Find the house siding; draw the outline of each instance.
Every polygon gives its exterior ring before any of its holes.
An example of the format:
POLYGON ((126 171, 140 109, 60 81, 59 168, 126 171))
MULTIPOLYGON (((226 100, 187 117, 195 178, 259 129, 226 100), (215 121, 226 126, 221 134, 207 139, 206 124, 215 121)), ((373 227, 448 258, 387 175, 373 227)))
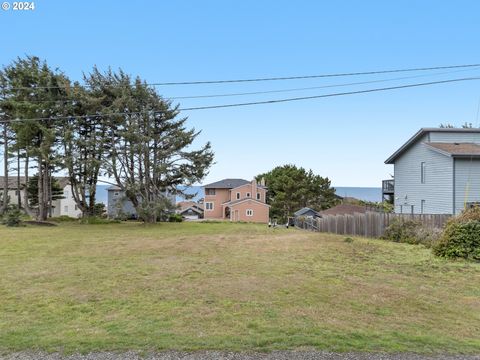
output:
POLYGON ((476 159, 455 159, 455 214, 460 213, 464 208, 466 203, 471 202, 480 202, 480 160, 476 159))
MULTIPOLYGON (((413 205, 413 213, 421 213, 422 207, 422 200, 425 200, 423 212, 431 214, 451 214, 453 210, 453 158, 441 154, 427 147, 423 142, 430 141, 442 141, 435 138, 431 132, 429 139, 429 134, 426 134, 414 144, 401 156, 395 162, 394 168, 395 188, 395 212, 410 213, 413 205), (423 161, 426 165, 425 178, 425 183, 421 183, 421 164, 423 161)), ((449 138, 448 142, 456 141, 449 138)))
POLYGON ((480 133, 476 133, 448 132, 435 132, 433 131, 429 133, 431 142, 445 142, 449 143, 458 142, 467 142, 480 143, 480 133))

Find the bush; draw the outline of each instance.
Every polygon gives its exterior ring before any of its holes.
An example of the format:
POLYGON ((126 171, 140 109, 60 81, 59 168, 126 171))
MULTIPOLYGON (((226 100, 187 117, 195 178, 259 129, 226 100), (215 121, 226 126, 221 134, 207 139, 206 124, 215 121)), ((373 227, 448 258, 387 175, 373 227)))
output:
POLYGON ((60 215, 62 216, 54 217, 50 218, 49 221, 56 222, 77 222, 80 220, 77 218, 72 217, 65 215, 60 215))
POLYGON ((168 221, 171 222, 182 222, 183 220, 182 216, 179 214, 170 214, 169 217, 168 221))
POLYGON ((396 242, 413 244, 417 244, 419 243, 416 236, 418 228, 422 226, 420 222, 413 220, 408 219, 406 220, 399 218, 394 218, 390 225, 386 228, 382 239, 391 241, 396 242))
POLYGON ((480 208, 476 207, 464 211, 459 215, 451 219, 446 225, 441 238, 433 247, 433 253, 438 256, 449 258, 462 258, 480 261, 480 208))
POLYGON ((443 230, 436 228, 426 227, 419 221, 408 219, 394 218, 391 224, 386 229, 382 239, 396 242, 414 244, 421 244, 427 247, 429 247, 438 242, 441 236, 443 230))
POLYGON ((17 208, 19 207, 10 207, 3 216, 2 223, 8 227, 17 227, 21 226, 22 222, 21 221, 22 212, 17 208))

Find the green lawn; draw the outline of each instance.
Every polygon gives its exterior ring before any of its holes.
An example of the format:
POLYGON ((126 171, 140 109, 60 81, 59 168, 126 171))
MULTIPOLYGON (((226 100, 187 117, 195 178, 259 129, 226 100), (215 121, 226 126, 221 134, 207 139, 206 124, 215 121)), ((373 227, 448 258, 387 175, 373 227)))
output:
POLYGON ((480 264, 447 261, 435 258, 424 247, 355 238, 350 244, 340 236, 310 233, 289 229, 270 229, 262 225, 218 223, 185 223, 148 226, 132 223, 102 225, 63 224, 57 227, 0 228, 0 352, 34 349, 65 352, 102 350, 221 349, 227 350, 324 349, 339 351, 359 351, 480 353, 480 264))

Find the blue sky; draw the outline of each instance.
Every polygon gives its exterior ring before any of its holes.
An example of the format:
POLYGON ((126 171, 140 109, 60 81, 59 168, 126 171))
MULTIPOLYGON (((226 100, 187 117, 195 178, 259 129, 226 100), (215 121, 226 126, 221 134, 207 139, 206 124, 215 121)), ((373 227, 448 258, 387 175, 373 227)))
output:
MULTIPOLYGON (((473 1, 440 2, 436 1, 201 1, 55 1, 37 0, 34 12, 0 11, 0 29, 1 33, 0 64, 5 66, 16 57, 31 54, 46 59, 52 66, 60 68, 75 81, 95 65, 102 69, 121 68, 150 82, 178 81, 288 76, 460 64, 480 63, 480 25, 478 18, 480 3, 473 1)), ((420 127, 432 127, 444 122, 460 125, 465 122, 475 123, 480 94, 480 81, 468 82, 368 94, 248 107, 188 112, 189 124, 202 131, 197 144, 211 140, 217 161, 205 182, 227 177, 249 178, 283 164, 291 163, 311 169, 323 176, 328 176, 336 186, 376 186, 394 170, 382 162, 420 127)), ((166 97, 288 89, 402 77, 416 74, 393 75, 200 86, 158 87, 159 92, 166 97)), ((182 107, 296 97, 480 75, 480 69, 367 85, 236 97, 181 100, 182 107)))

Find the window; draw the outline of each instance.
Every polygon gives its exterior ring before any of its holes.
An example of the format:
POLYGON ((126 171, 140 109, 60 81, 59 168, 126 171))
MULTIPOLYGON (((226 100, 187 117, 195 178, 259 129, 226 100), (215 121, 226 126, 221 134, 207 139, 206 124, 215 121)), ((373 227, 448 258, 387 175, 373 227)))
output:
POLYGON ((214 203, 212 202, 206 202, 205 205, 205 209, 209 211, 212 211, 214 208, 214 203))
POLYGON ((261 199, 261 195, 258 191, 256 196, 257 200, 260 200, 261 199))
POLYGON ((64 190, 64 196, 68 198, 69 194, 68 190, 64 190))
POLYGON ((64 212, 67 213, 68 213, 68 206, 64 206, 64 212))
POLYGON ((240 199, 240 194, 238 191, 236 194, 236 199, 240 199))
POLYGON ((425 212, 425 202, 426 202, 425 200, 421 200, 421 214, 424 214, 425 212))
POLYGON ((119 196, 119 192, 115 192, 114 195, 115 197, 119 196))
POLYGON ((421 162, 421 183, 423 184, 425 183, 426 175, 426 166, 425 162, 421 162))
POLYGON ((246 212, 246 216, 250 216, 249 217, 253 216, 253 210, 251 209, 247 209, 246 212))
POLYGON ((246 194, 247 199, 248 197, 249 199, 251 195, 248 191, 246 194))
POLYGON ((215 189, 205 189, 205 194, 208 195, 215 195, 215 189))

